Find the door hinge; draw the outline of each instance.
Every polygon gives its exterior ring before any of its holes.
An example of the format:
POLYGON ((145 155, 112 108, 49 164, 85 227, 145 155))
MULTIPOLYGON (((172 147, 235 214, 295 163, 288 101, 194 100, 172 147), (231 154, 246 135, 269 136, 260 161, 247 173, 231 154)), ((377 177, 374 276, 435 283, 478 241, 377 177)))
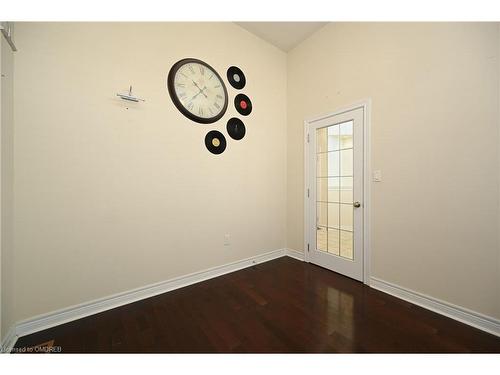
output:
POLYGON ((307 141, 309 144, 310 140, 310 137, 308 132, 307 137, 307 141))
POLYGON ((308 187, 307 192, 307 196, 309 199, 310 195, 310 190, 308 187))
POLYGON ((307 246, 307 250, 309 253, 310 250, 310 246, 308 242, 307 246))

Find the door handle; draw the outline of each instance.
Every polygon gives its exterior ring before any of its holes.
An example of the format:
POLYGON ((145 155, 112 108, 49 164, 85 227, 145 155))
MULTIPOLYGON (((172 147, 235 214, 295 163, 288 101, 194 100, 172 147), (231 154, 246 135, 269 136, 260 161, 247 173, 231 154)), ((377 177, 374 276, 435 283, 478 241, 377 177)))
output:
POLYGON ((355 208, 359 208, 361 205, 361 203, 359 201, 355 201, 354 203, 353 201, 353 205, 355 208))

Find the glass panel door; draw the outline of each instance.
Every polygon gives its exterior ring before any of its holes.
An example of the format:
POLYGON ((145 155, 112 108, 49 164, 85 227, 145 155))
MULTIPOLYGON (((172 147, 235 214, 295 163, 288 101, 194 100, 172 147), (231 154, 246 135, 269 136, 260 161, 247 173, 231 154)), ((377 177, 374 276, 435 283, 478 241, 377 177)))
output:
POLYGON ((309 204, 311 215, 313 249, 310 257, 312 262, 358 279, 362 279, 363 261, 362 244, 363 240, 362 221, 363 216, 361 203, 363 195, 362 187, 363 179, 363 127, 364 115, 363 108, 359 108, 352 111, 322 119, 314 123, 309 124, 310 143, 309 150, 310 165, 309 182, 312 192, 309 204))

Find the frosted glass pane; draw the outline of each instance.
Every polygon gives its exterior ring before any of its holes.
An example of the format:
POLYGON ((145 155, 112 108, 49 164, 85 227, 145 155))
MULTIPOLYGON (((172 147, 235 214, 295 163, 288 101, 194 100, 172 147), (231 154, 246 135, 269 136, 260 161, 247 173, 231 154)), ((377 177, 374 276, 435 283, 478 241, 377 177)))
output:
POLYGON ((317 227, 317 241, 316 245, 317 249, 323 251, 327 251, 327 232, 326 228, 322 227, 317 227))
POLYGON ((341 161, 340 170, 340 176, 352 176, 353 174, 353 150, 351 149, 347 149, 349 150, 344 150, 340 151, 340 163, 341 161))
POLYGON ((353 260, 353 234, 352 232, 348 232, 340 231, 340 255, 345 258, 347 258, 353 260))
POLYGON ((328 176, 339 176, 340 172, 340 156, 339 151, 328 152, 328 176))
POLYGON ((337 255, 340 255, 340 231, 337 229, 328 229, 328 247, 327 251, 330 253, 337 255))
POLYGON ((333 202, 338 203, 340 198, 340 178, 329 178, 321 177, 317 179, 316 201, 329 202, 333 202))
POLYGON ((340 151, 332 151, 334 152, 323 153, 317 154, 317 177, 328 177, 339 176, 340 172, 340 151))
POLYGON ((340 147, 340 136, 339 138, 340 130, 340 126, 338 125, 335 125, 328 127, 328 151, 338 150, 340 147))
POLYGON ((317 154, 317 177, 327 177, 328 175, 328 153, 320 153, 322 154, 317 154))
POLYGON ((351 177, 344 177, 340 178, 340 202, 345 203, 352 203, 353 201, 353 178, 351 177))
POLYGON ((353 206, 350 204, 342 204, 340 208, 340 229, 344 230, 353 231, 353 206))
POLYGON ((340 187, 340 178, 329 178, 328 181, 328 202, 339 202, 340 196, 339 197, 340 187))
POLYGON ((317 201, 321 201, 325 202, 328 201, 328 197, 329 193, 328 188, 328 178, 326 178, 320 177, 322 178, 317 178, 316 199, 317 201))
POLYGON ((328 137, 328 132, 327 128, 321 128, 316 130, 317 153, 318 152, 325 152, 329 149, 327 147, 328 137))
POLYGON ((339 228, 339 206, 341 206, 337 203, 328 203, 328 227, 332 228, 339 228))
POLYGON ((327 212, 328 208, 327 207, 327 203, 318 202, 317 205, 317 226, 327 226, 327 212))
POLYGON ((339 135, 340 143, 340 148, 344 149, 347 148, 352 148, 353 146, 353 121, 349 121, 340 125, 340 137, 339 135))

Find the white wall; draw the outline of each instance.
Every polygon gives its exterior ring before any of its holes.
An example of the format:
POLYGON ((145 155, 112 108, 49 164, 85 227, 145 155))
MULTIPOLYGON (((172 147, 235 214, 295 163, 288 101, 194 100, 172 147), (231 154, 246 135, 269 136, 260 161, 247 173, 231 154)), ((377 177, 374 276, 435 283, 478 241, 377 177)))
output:
POLYGON ((286 54, 231 23, 70 24, 48 23, 20 23, 16 25, 15 116, 15 243, 16 247, 14 320, 18 321, 58 309, 285 247, 286 229, 286 54), (240 66, 247 76, 247 87, 243 90, 253 101, 253 113, 244 120, 248 133, 242 141, 229 140, 226 152, 218 156, 210 154, 204 147, 204 135, 213 128, 224 132, 228 117, 237 115, 232 104, 236 91, 228 85, 229 105, 227 113, 220 122, 210 125, 195 124, 181 115, 173 105, 166 88, 166 77, 172 64, 183 57, 197 57, 211 64, 224 77, 227 68, 232 65, 240 66), (135 106, 116 99, 115 93, 126 91, 129 85, 146 101, 135 106), (223 246, 225 233, 231 234, 231 246, 223 246))
POLYGON ((499 36, 497 24, 451 23, 441 24, 342 23, 329 24, 288 54, 288 96, 287 237, 288 247, 303 251, 303 120, 308 117, 329 112, 365 98, 372 98, 372 167, 383 171, 383 182, 372 184, 372 276, 500 319, 499 206, 499 36))
POLYGON ((1 224, 0 237, 0 253, 1 265, 0 270, 1 274, 0 281, 0 300, 1 304, 0 313, 1 317, 0 322, 0 340, 3 339, 12 323, 13 291, 13 269, 12 269, 14 253, 13 244, 13 134, 14 130, 13 117, 13 80, 14 58, 13 53, 9 45, 0 33, 0 69, 1 73, 0 84, 0 134, 1 138, 0 149, 0 162, 1 168, 0 181, 1 197, 0 201, 1 213, 0 220, 1 224))

